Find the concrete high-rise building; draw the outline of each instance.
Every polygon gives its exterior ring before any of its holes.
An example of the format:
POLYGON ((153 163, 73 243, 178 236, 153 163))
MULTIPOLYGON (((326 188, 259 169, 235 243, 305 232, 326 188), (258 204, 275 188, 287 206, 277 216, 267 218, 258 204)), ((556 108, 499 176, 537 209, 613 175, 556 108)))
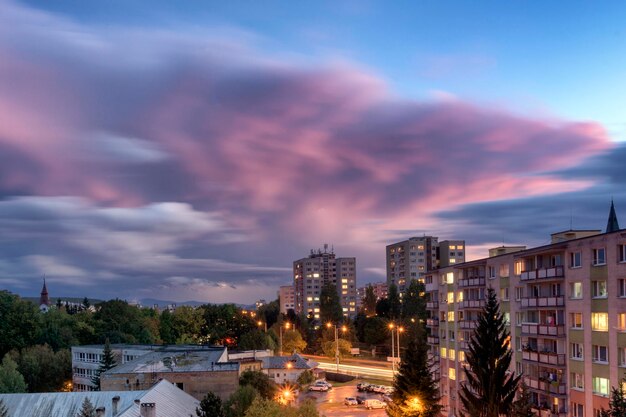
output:
POLYGON ((455 416, 463 409, 458 392, 466 379, 463 371, 469 341, 476 326, 476 320, 484 305, 487 287, 495 290, 510 333, 513 358, 510 371, 523 374, 523 380, 529 388, 537 415, 541 417, 595 417, 602 408, 608 409, 611 387, 619 387, 621 379, 626 375, 626 230, 614 229, 618 219, 613 212, 606 234, 596 230, 571 230, 553 234, 549 245, 528 249, 521 247, 503 247, 490 250, 490 257, 433 270, 425 276, 429 315, 426 325, 430 330, 428 342, 438 365, 436 372, 444 407, 443 415, 455 416))
POLYGON ((286 286, 282 286, 279 288, 278 295, 280 302, 280 312, 283 314, 287 314, 288 310, 292 308, 295 312, 295 293, 293 284, 286 286))
POLYGON ((387 285, 395 284, 400 292, 404 291, 410 280, 422 277, 429 271, 452 264, 465 262, 465 240, 449 240, 438 242, 438 237, 430 236, 422 237, 412 237, 406 240, 387 245, 386 252, 387 285))
POLYGON ((293 262, 295 305, 296 313, 312 314, 314 318, 318 319, 320 310, 320 295, 323 285, 328 282, 336 286, 341 305, 345 316, 351 317, 355 316, 357 311, 356 268, 356 261, 355 257, 337 258, 333 250, 328 251, 328 245, 324 245, 324 250, 311 251, 310 256, 293 262))

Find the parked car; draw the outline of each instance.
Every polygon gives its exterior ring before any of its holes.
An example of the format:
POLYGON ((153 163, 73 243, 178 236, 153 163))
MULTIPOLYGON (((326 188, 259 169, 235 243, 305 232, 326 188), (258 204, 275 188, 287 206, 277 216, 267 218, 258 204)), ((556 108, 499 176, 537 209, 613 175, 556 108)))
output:
POLYGON ((354 405, 358 405, 358 402, 356 398, 354 397, 346 397, 344 400, 344 404, 348 406, 354 405))
POLYGON ((328 386, 321 384, 314 384, 309 386, 309 391, 320 391, 325 392, 329 390, 328 386))
POLYGON ((364 402, 365 402, 367 398, 366 397, 360 396, 357 395, 355 398, 356 399, 358 404, 361 405, 359 404, 364 404, 364 402))
POLYGON ((362 392, 367 391, 370 384, 366 383, 358 383, 356 386, 357 390, 360 392, 362 392))
POLYGON ((382 385, 377 385, 373 387, 372 391, 378 393, 384 393, 387 387, 386 387, 382 385))
POLYGON ((394 388, 392 387, 385 387, 383 393, 386 395, 390 395, 394 392, 394 388))
POLYGON ((369 399, 365 400, 364 405, 368 410, 375 409, 382 409, 386 407, 387 405, 386 403, 377 399, 369 399))
POLYGON ((390 403, 392 400, 391 396, 387 394, 383 394, 382 397, 382 401, 384 401, 386 403, 390 403))
POLYGON ((325 380, 318 380, 313 384, 316 385, 323 385, 327 387, 329 388, 327 389, 332 389, 333 387, 334 386, 325 380))

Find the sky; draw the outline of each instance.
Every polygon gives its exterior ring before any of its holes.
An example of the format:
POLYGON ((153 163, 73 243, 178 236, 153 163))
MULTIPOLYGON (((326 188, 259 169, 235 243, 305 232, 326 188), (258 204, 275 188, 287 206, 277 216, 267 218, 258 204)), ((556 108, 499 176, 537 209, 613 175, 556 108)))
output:
POLYGON ((105 2, 0 0, 0 287, 25 296, 37 296, 45 275, 51 296, 251 303, 258 299, 275 299, 278 286, 291 283, 292 262, 328 242, 339 256, 356 256, 359 284, 385 280, 385 245, 411 236, 434 235, 442 239, 466 239, 469 258, 485 257, 488 248, 505 244, 535 246, 549 243, 549 234, 571 228, 604 229, 612 198, 619 217, 626 207, 626 124, 622 112, 626 88, 626 5, 622 2, 531 2, 335 1, 300 2, 113 0, 105 2))

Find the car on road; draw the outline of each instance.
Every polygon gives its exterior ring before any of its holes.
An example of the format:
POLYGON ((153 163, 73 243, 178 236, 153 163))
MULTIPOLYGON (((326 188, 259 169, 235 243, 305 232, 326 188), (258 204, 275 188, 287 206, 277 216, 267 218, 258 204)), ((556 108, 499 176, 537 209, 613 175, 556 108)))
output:
POLYGON ((346 397, 344 400, 344 404, 348 406, 354 405, 358 405, 358 402, 356 398, 354 397, 346 397))
POLYGON ((387 405, 386 403, 377 399, 366 399, 364 403, 365 408, 369 410, 374 409, 382 409, 386 407, 387 405))
POLYGON ((309 386, 309 391, 318 391, 325 392, 329 390, 329 388, 327 385, 321 384, 314 384, 309 386))
POLYGON ((316 381, 315 381, 314 385, 323 385, 327 387, 329 388, 327 389, 332 389, 333 387, 334 386, 325 380, 318 380, 316 381))

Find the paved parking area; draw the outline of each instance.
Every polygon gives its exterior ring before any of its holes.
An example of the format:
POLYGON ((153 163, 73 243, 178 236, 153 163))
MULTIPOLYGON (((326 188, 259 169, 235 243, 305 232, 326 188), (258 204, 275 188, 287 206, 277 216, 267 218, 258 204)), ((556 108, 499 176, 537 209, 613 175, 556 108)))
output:
POLYGON ((356 381, 352 384, 334 388, 326 392, 304 392, 299 395, 299 400, 311 399, 315 400, 319 411, 321 415, 325 415, 329 417, 363 417, 367 416, 380 417, 386 416, 385 409, 373 410, 367 410, 363 405, 347 406, 344 403, 344 397, 355 397, 358 395, 370 399, 381 399, 381 395, 374 393, 361 393, 356 390, 356 381))

